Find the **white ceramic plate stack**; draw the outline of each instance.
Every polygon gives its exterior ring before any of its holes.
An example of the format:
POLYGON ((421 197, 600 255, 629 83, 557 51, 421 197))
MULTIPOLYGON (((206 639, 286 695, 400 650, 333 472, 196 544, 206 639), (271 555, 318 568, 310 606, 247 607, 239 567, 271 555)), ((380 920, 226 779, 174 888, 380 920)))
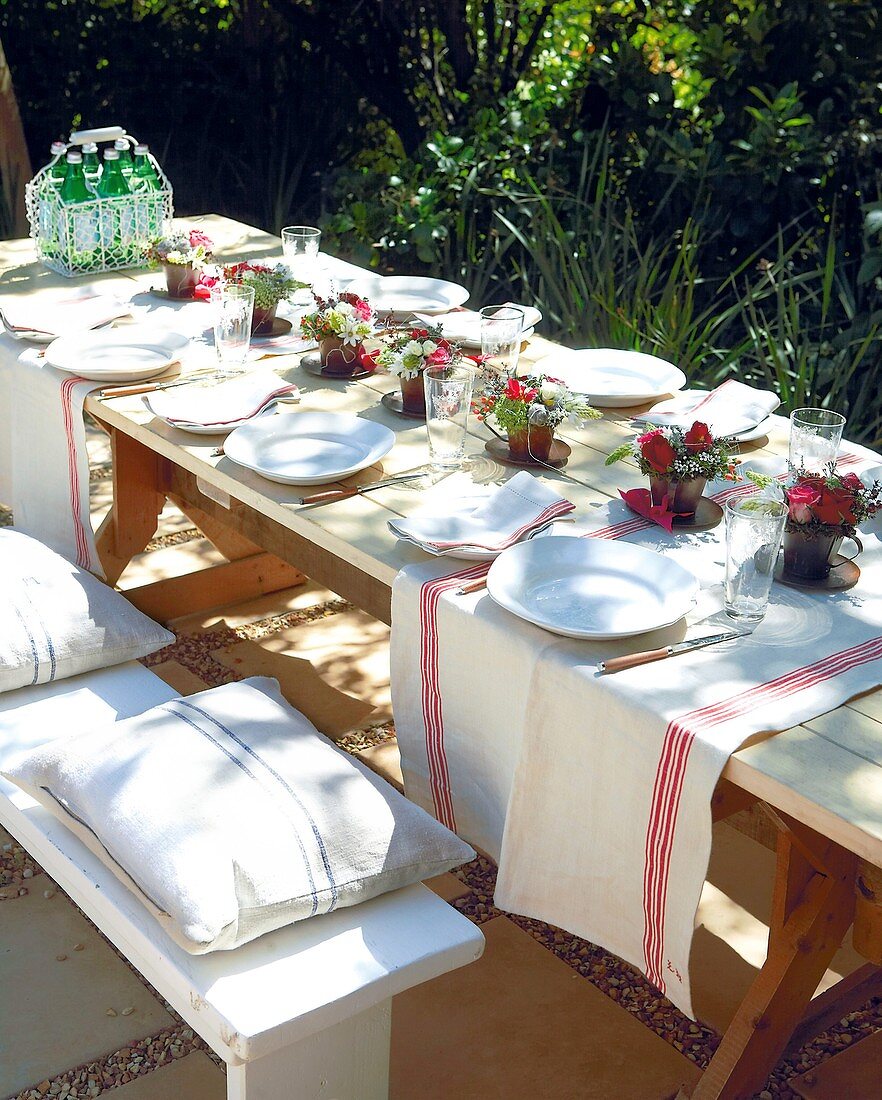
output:
POLYGON ((260 474, 270 480, 286 484, 314 485, 337 481, 370 466, 384 457, 395 443, 395 434, 384 426, 348 413, 301 412, 286 416, 254 420, 235 429, 227 438, 223 451, 227 458, 260 474))
POLYGON ((391 313, 401 318, 416 313, 431 315, 442 314, 463 304, 469 298, 469 292, 464 286, 443 280, 425 277, 395 276, 375 276, 356 279, 347 287, 347 291, 365 298, 377 313, 391 313))
POLYGON ((694 575, 672 560, 642 548, 607 540, 556 535, 512 547, 497 558, 487 576, 487 591, 494 601, 515 615, 556 634, 577 638, 603 640, 642 634, 678 621, 694 606, 700 584, 694 575))
POLYGON ((663 395, 678 392, 686 385, 686 376, 679 368, 657 357, 643 353, 612 349, 563 350, 539 362, 531 373, 546 374, 561 380, 574 392, 586 395, 592 405, 599 407, 628 407, 641 404, 663 395))
POLYGON ((188 337, 172 332, 157 332, 154 328, 132 325, 99 332, 89 332, 58 338, 46 349, 46 362, 58 369, 87 379, 105 382, 121 382, 146 380, 162 373, 179 358, 181 352, 189 343, 188 337))

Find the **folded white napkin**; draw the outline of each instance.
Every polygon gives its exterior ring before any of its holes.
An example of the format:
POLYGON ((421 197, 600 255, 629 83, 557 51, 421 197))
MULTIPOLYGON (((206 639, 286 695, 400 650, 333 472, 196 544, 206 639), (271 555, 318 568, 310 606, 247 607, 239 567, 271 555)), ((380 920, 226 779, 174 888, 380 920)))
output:
MULTIPOLYGON (((479 313, 470 311, 456 311, 440 317, 432 317, 415 314, 418 318, 428 324, 440 326, 444 338, 450 341, 473 347, 481 347, 481 319, 479 313)), ((508 301, 506 305, 521 309, 524 313, 524 330, 535 327, 542 319, 542 312, 535 307, 508 301)))
POLYGON ((389 529, 400 538, 413 542, 428 552, 438 555, 464 550, 499 552, 552 523, 556 519, 573 510, 576 506, 526 471, 520 471, 512 479, 470 506, 468 501, 462 506, 445 509, 443 505, 427 507, 412 517, 388 522, 389 529))
POLYGON ((670 399, 657 404, 649 411, 634 419, 648 424, 689 428, 696 420, 706 423, 713 435, 722 437, 735 435, 753 429, 780 406, 780 398, 772 391, 756 389, 730 378, 712 391, 687 390, 670 399))
POLYGON ((15 338, 22 339, 32 332, 44 336, 61 336, 92 329, 117 318, 131 315, 131 305, 113 296, 98 293, 94 288, 84 287, 64 294, 54 301, 46 301, 44 296, 32 298, 8 296, 0 305, 0 316, 7 331, 15 338))
POLYGON ((210 387, 199 385, 176 387, 167 391, 158 391, 145 396, 145 402, 154 414, 171 423, 180 422, 201 425, 228 424, 247 419, 254 415, 273 397, 297 392, 298 388, 295 384, 286 382, 271 370, 258 370, 210 387))

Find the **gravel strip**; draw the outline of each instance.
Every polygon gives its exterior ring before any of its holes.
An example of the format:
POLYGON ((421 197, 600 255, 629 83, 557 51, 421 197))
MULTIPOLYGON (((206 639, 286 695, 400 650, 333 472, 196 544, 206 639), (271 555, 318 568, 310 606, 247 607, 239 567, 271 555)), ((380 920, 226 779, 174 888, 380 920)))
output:
POLYGON ((144 552, 148 552, 186 543, 203 537, 199 531, 195 527, 172 532, 158 536, 150 540, 146 546, 144 552))
POLYGON ((395 739, 395 731, 393 723, 381 723, 374 726, 352 731, 342 738, 334 741, 338 747, 354 755, 364 749, 395 739))

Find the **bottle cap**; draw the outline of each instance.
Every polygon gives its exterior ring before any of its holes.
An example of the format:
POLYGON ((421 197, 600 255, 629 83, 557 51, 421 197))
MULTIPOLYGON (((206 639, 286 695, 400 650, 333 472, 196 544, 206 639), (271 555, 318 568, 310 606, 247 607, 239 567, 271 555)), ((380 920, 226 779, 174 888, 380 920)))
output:
POLYGON ((63 155, 67 148, 66 144, 61 141, 54 141, 51 145, 51 155, 56 156, 63 155))
POLYGON ((119 159, 119 151, 114 148, 106 148, 104 151, 104 161, 114 161, 119 159))
POLYGON ((119 138, 114 141, 114 149, 121 152, 124 151, 128 151, 130 147, 129 142, 125 139, 119 138))
POLYGON ((135 147, 134 151, 136 155, 146 155, 149 151, 149 145, 142 143, 137 143, 135 147))
POLYGON ((89 142, 82 145, 82 152, 85 154, 90 154, 97 153, 97 144, 93 142, 89 142))
POLYGON ((81 152, 74 150, 67 153, 67 164, 78 164, 82 163, 82 156, 81 152))

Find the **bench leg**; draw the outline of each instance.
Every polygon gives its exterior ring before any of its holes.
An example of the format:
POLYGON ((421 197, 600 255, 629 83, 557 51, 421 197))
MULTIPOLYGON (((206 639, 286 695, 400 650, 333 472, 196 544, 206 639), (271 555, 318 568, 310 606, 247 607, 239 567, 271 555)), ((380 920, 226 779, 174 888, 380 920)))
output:
POLYGON ((389 1066, 391 1019, 391 998, 308 1038, 256 1060, 227 1066, 227 1100, 278 1100, 283 1097, 292 1100, 387 1100, 389 1087, 389 1066))

